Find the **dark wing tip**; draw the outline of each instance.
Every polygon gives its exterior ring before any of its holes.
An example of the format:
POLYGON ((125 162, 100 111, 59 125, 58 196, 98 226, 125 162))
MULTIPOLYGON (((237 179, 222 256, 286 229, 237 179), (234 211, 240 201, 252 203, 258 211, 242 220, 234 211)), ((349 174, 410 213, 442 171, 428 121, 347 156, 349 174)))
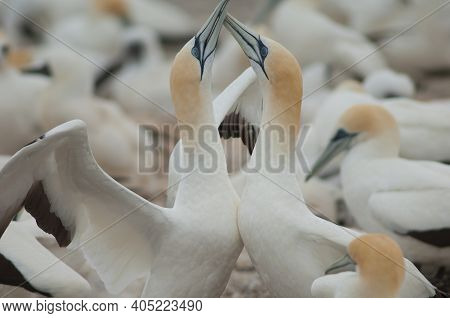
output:
POLYGON ((15 265, 15 264, 0 253, 0 284, 4 284, 4 285, 21 287, 31 292, 40 294, 47 297, 51 297, 50 294, 39 290, 30 284, 25 278, 15 265))
POLYGON ((259 133, 259 128, 247 122, 245 118, 238 113, 233 112, 233 113, 227 115, 219 127, 219 131, 220 137, 226 140, 233 138, 241 138, 242 142, 247 148, 250 154, 252 154, 255 147, 256 143, 259 133))
POLYGON ((450 228, 444 228, 444 229, 424 231, 411 231, 406 233, 406 235, 430 245, 432 245, 441 248, 450 247, 450 228))
POLYGON ((71 241, 71 234, 64 226, 56 214, 51 212, 51 205, 41 180, 32 185, 24 201, 24 207, 35 219, 39 227, 44 231, 54 236, 60 246, 65 247, 69 245, 71 241))

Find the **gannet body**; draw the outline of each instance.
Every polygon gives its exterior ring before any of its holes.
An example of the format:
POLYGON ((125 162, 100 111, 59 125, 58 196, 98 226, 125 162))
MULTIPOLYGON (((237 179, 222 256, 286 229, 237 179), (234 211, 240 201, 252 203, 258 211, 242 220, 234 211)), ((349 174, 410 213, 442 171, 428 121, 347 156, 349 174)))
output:
MULTIPOLYGON (((236 222, 239 200, 229 180, 223 151, 218 134, 204 139, 202 143, 213 148, 218 157, 210 158, 198 147, 199 135, 189 139, 182 133, 183 145, 192 147, 194 170, 181 181, 176 202, 173 209, 161 208, 139 197, 117 183, 102 171, 96 163, 89 148, 86 124, 76 120, 57 127, 17 153, 0 173, 1 189, 9 189, 0 194, 1 233, 23 204, 36 219, 39 226, 52 233, 61 245, 71 248, 80 247, 105 284, 109 292, 118 293, 137 279, 145 277, 147 281, 143 297, 219 297, 225 288, 234 265, 243 247, 236 222), (201 158, 219 164, 213 173, 205 173, 199 170, 201 158)), ((200 126, 214 123, 210 85, 211 66, 221 27, 226 14, 227 0, 223 0, 218 6, 211 17, 195 38, 188 42, 175 59, 171 77, 171 88, 178 119, 185 124, 189 123, 197 133, 200 126)))
MULTIPOLYGON (((246 248, 258 272, 273 295, 279 297, 311 297, 311 284, 324 274, 326 269, 345 254, 347 247, 353 239, 359 237, 360 233, 341 227, 317 217, 306 207, 297 177, 298 163, 296 157, 292 157, 300 128, 300 114, 302 91, 301 71, 297 61, 285 48, 276 42, 255 34, 234 18, 228 15, 225 25, 240 44, 250 61, 257 75, 264 97, 264 108, 261 129, 254 151, 249 164, 250 169, 247 173, 245 189, 242 195, 238 221, 240 233, 246 248), (274 137, 266 132, 275 128, 282 133, 274 137), (284 165, 278 164, 284 159, 284 165)), ((408 296, 414 293, 424 296, 434 295, 433 288, 421 275, 413 265, 415 276, 407 275, 406 281, 415 283, 417 288, 401 296, 408 296)))
POLYGON ((450 193, 450 169, 447 165, 428 161, 412 161, 399 158, 400 134, 394 117, 382 107, 370 105, 355 105, 345 112, 340 119, 335 134, 324 153, 317 161, 310 175, 315 175, 334 156, 349 149, 341 165, 341 175, 344 199, 357 223, 366 231, 384 233, 388 234, 400 244, 406 256, 416 262, 448 265, 450 261, 450 249, 449 232, 450 220, 448 213, 450 206, 446 199, 450 193))

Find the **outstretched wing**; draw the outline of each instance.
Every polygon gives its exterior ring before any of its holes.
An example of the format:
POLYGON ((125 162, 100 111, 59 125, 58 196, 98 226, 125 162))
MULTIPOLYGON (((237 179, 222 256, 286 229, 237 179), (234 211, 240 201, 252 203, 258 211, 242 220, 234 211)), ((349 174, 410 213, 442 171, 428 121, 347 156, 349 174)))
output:
POLYGON ((12 219, 23 206, 32 214, 40 228, 55 236, 59 244, 71 248, 81 248, 87 259, 96 270, 110 292, 117 293, 124 289, 129 283, 148 274, 150 269, 153 251, 157 248, 160 236, 170 224, 163 209, 148 202, 116 182, 101 170, 93 157, 89 146, 86 125, 80 121, 72 121, 55 128, 14 155, 0 173, 0 234, 2 234, 12 219))

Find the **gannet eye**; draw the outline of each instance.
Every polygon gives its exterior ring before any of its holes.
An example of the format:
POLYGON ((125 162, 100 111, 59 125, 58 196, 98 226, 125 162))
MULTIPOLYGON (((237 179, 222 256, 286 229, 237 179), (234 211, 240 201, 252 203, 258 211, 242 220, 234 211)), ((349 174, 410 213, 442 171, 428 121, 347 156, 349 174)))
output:
POLYGON ((339 129, 336 134, 332 139, 332 142, 335 142, 345 138, 352 134, 350 134, 346 131, 343 129, 339 129))
POLYGON ((191 52, 194 57, 198 59, 200 59, 200 52, 198 48, 199 47, 193 47, 191 52))
POLYGON ((262 57, 262 58, 266 58, 268 55, 269 51, 267 47, 265 46, 263 46, 262 48, 261 46, 260 53, 262 57))

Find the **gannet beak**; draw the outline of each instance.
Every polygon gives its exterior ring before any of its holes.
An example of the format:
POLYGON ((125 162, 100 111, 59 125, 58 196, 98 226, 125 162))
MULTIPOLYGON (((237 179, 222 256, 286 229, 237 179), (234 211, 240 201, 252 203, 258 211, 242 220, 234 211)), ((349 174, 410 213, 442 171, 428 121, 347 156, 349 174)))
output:
POLYGON ((358 134, 356 133, 349 133, 343 129, 339 129, 335 136, 332 139, 323 153, 314 165, 310 173, 306 176, 306 181, 308 181, 313 177, 317 175, 327 164, 341 153, 349 149, 353 140, 358 134))
POLYGON ((233 36, 239 44, 249 59, 259 65, 267 78, 269 79, 265 69, 264 62, 269 53, 269 49, 262 41, 260 35, 255 33, 239 21, 232 16, 228 15, 225 20, 225 24, 224 24, 227 29, 233 36))
POLYGON ((201 67, 201 73, 203 78, 204 68, 205 64, 209 57, 215 54, 220 33, 227 13, 226 8, 230 0, 222 0, 216 8, 210 17, 195 37, 195 43, 192 52, 193 56, 199 60, 201 67))
POLYGON ((349 255, 345 255, 345 256, 330 266, 325 272, 326 275, 341 272, 345 269, 350 270, 354 270, 356 264, 351 258, 349 255))
POLYGON ((26 68, 21 70, 22 73, 27 74, 31 74, 40 75, 48 77, 50 77, 52 76, 51 67, 49 66, 50 65, 46 63, 42 65, 37 67, 26 68))

